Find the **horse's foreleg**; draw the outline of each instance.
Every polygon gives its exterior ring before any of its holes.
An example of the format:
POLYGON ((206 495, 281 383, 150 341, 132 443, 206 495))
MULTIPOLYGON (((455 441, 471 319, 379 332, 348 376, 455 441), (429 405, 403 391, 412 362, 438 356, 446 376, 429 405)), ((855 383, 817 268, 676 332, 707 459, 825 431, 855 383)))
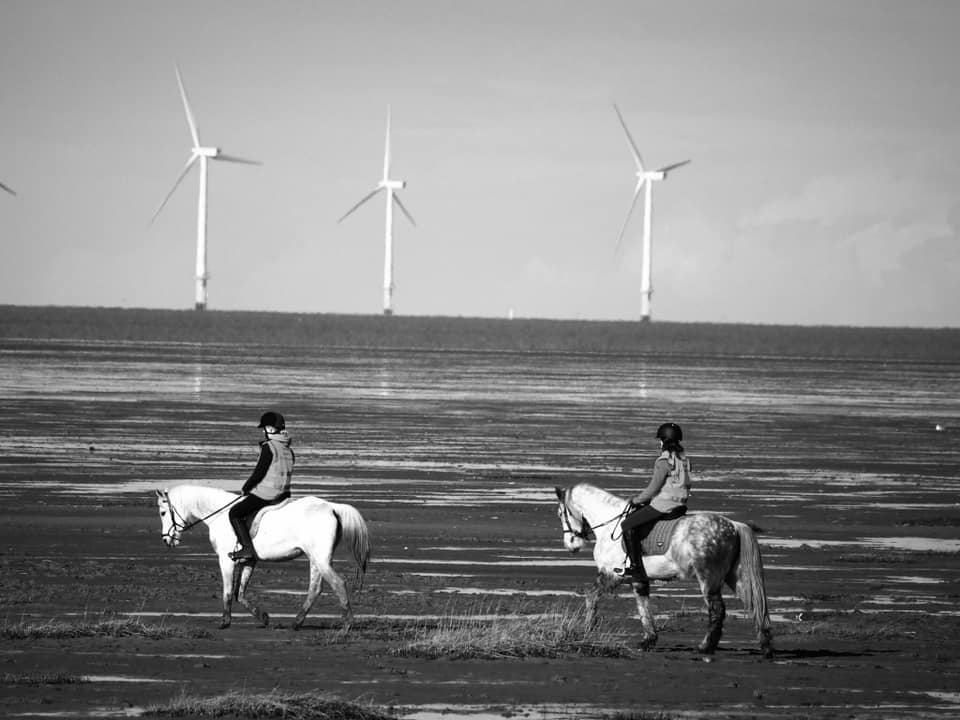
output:
POLYGON ((701 653, 710 654, 714 653, 718 645, 722 635, 724 618, 726 614, 724 601, 719 591, 714 591, 705 596, 708 612, 708 629, 707 633, 698 647, 698 649, 701 653))
POLYGON ((247 594, 247 587, 255 566, 255 562, 244 562, 241 567, 240 576, 237 594, 237 599, 253 616, 258 621, 263 628, 269 626, 269 614, 261 610, 258 606, 247 594))
POLYGON ((598 612, 599 601, 602 595, 610 592, 612 588, 618 585, 619 581, 616 577, 604 572, 600 572, 592 584, 587 587, 585 594, 585 630, 588 632, 595 630, 601 620, 598 612))
POLYGON ((236 592, 235 563, 227 557, 220 557, 220 566, 223 586, 222 593, 222 615, 220 628, 225 629, 229 627, 231 623, 231 616, 232 602, 236 592))
POLYGON ((649 593, 650 587, 649 580, 632 584, 636 602, 638 615, 641 625, 641 638, 639 642, 640 649, 645 650, 651 650, 656 644, 658 636, 654 623, 649 600, 649 593))
POLYGON ((323 576, 319 566, 311 562, 310 565, 310 575, 306 598, 295 618, 293 625, 293 630, 299 630, 304 622, 306 616, 319 595, 321 594, 323 586, 323 576))

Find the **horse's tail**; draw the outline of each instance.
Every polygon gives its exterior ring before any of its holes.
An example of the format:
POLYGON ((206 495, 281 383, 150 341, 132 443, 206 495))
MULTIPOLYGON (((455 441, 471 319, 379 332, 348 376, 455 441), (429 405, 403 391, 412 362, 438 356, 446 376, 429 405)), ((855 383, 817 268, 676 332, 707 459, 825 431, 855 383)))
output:
POLYGON ((750 525, 739 522, 733 522, 739 534, 740 546, 739 557, 728 577, 728 581, 744 605, 746 612, 752 615, 754 626, 761 644, 761 648, 768 657, 772 655, 771 642, 771 624, 768 612, 762 561, 759 544, 754 531, 750 525))
POLYGON ((358 591, 362 589, 364 577, 369 560, 370 554, 369 532, 365 521, 359 512, 351 505, 340 503, 331 503, 333 510, 339 521, 340 531, 340 538, 346 541, 357 565, 357 571, 356 578, 358 591))

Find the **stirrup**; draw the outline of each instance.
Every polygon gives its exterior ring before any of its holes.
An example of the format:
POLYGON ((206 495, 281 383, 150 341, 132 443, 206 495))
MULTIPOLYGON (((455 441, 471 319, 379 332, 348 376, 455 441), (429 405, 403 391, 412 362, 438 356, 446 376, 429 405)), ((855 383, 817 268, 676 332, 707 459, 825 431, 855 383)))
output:
POLYGON ((250 561, 255 559, 255 555, 252 549, 242 548, 239 550, 233 551, 228 554, 228 557, 235 562, 243 562, 250 561))
POLYGON ((630 576, 634 576, 638 574, 636 568, 632 566, 629 567, 617 568, 612 569, 614 574, 623 577, 630 576))

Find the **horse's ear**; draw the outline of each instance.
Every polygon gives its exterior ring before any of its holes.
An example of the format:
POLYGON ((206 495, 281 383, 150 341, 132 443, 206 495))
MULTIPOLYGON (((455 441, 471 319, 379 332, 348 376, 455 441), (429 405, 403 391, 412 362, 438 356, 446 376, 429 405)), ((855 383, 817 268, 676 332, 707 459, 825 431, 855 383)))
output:
POLYGON ((164 493, 162 490, 158 489, 155 490, 158 497, 162 498, 164 497, 164 493))
POLYGON ((555 487, 555 491, 557 496, 560 500, 564 500, 566 492, 565 488, 555 487))

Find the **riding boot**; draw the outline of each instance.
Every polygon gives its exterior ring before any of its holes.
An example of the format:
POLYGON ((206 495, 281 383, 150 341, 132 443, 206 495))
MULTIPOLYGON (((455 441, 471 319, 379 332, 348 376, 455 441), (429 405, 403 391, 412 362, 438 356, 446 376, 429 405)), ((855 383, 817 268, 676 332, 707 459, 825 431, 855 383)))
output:
POLYGON ((614 569, 614 573, 622 577, 634 578, 640 582, 647 582, 647 576, 642 561, 642 553, 641 544, 642 540, 638 536, 639 534, 636 529, 623 530, 623 543, 629 563, 628 567, 614 569))
POLYGON ((233 560, 238 562, 252 560, 255 556, 248 528, 246 522, 246 518, 236 517, 230 517, 231 524, 241 546, 239 550, 229 553, 229 557, 233 560))
POLYGON ((631 563, 630 572, 635 582, 645 584, 649 584, 649 580, 643 562, 642 541, 643 539, 638 531, 636 530, 630 532, 626 544, 631 563))

